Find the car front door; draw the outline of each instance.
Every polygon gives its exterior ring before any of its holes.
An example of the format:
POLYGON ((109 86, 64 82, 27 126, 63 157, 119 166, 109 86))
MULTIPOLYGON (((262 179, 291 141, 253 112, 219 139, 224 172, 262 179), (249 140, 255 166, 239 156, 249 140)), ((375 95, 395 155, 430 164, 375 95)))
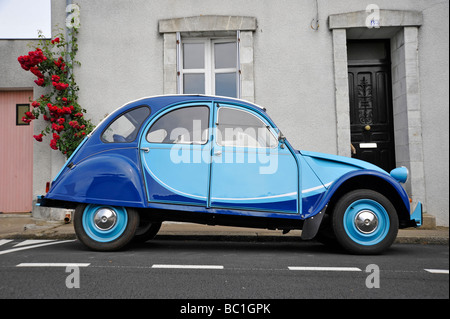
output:
POLYGON ((209 203, 210 207, 288 213, 298 213, 299 209, 299 178, 297 162, 294 155, 284 143, 279 143, 276 129, 261 115, 249 109, 237 105, 215 104, 214 125, 214 140, 212 144, 211 179, 209 203))
POLYGON ((208 201, 211 143, 209 138, 210 114, 210 103, 192 103, 170 108, 152 119, 145 129, 141 141, 140 149, 144 175, 147 191, 148 201, 159 203, 206 206, 208 201))

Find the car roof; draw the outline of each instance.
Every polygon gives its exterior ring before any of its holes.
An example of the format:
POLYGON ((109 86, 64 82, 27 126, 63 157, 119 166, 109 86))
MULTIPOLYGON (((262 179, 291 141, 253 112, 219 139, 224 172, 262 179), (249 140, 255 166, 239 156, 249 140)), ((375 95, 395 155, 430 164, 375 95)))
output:
MULTIPOLYGON (((264 112, 265 114, 266 109, 262 107, 244 100, 234 98, 218 96, 184 94, 183 94, 176 95, 161 95, 145 97, 132 101, 128 102, 115 110, 96 125, 96 128, 88 135, 91 136, 99 131, 103 131, 104 128, 109 125, 112 120, 116 119, 119 115, 123 114, 132 109, 140 106, 147 105, 151 108, 151 112, 153 115, 164 109, 173 105, 191 102, 205 102, 228 103, 242 105, 247 107, 257 112, 264 112)), ((270 120, 267 114, 264 115, 271 121, 270 120)))
POLYGON ((180 94, 178 95, 162 95, 146 97, 141 98, 127 103, 120 109, 122 112, 126 109, 133 108, 140 105, 145 104, 149 105, 152 109, 152 113, 155 113, 160 110, 171 105, 176 104, 187 102, 192 102, 211 101, 219 103, 235 103, 247 106, 254 109, 265 111, 265 108, 262 107, 244 100, 234 98, 218 96, 200 95, 190 95, 180 94))

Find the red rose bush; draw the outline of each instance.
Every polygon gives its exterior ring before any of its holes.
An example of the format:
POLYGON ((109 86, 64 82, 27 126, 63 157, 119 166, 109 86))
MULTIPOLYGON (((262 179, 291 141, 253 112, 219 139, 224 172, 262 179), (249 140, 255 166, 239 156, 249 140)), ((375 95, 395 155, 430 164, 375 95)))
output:
POLYGON ((67 31, 70 32, 70 41, 66 41, 62 32, 53 39, 47 40, 39 33, 39 45, 34 51, 30 51, 27 55, 19 56, 18 61, 23 70, 29 71, 36 77, 35 84, 46 89, 47 94, 42 95, 31 103, 33 109, 25 114, 21 121, 28 123, 42 116, 47 125, 41 133, 33 136, 36 141, 42 142, 44 136, 51 135, 50 147, 55 150, 60 150, 66 157, 70 156, 86 135, 92 131, 93 127, 90 121, 85 118, 85 111, 77 102, 78 98, 77 93, 79 89, 75 82, 73 70, 74 65, 81 65, 74 59, 77 49, 77 28, 72 28, 67 31))

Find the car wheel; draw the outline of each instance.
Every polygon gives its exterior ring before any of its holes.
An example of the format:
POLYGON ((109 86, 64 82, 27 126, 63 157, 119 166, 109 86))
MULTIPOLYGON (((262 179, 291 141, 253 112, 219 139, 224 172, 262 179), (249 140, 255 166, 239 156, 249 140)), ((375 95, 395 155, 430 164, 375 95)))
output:
POLYGON ((136 210, 129 208, 121 207, 117 207, 106 205, 85 204, 77 206, 74 215, 74 226, 77 237, 81 242, 91 249, 99 251, 111 251, 118 250, 126 246, 133 238, 139 223, 139 216, 136 210))
POLYGON ((333 212, 332 221, 332 225, 334 233, 339 244, 346 250, 352 253, 361 254, 377 254, 382 252, 392 245, 398 233, 398 217, 395 209, 391 202, 383 195, 375 191, 362 189, 350 192, 341 197, 336 204, 333 212))
POLYGON ((152 239, 156 236, 161 227, 162 223, 160 222, 155 222, 141 221, 141 223, 138 228, 135 234, 133 241, 135 242, 142 243, 152 239))

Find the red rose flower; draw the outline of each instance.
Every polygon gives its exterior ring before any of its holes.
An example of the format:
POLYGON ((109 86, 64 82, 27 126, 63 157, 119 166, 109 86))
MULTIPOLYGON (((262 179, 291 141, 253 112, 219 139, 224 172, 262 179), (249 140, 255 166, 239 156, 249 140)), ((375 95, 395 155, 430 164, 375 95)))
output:
POLYGON ((29 123, 33 120, 27 118, 25 115, 23 118, 22 116, 22 121, 25 123, 29 123))
POLYGON ((18 60, 24 70, 29 70, 47 59, 43 54, 42 50, 38 48, 37 47, 36 51, 31 51, 27 54, 29 55, 20 56, 19 55, 18 60))
POLYGON ((55 150, 59 149, 58 148, 56 144, 58 142, 54 139, 52 139, 50 143, 50 147, 55 150))
POLYGON ((54 61, 54 63, 57 67, 61 67, 62 64, 66 65, 62 62, 64 61, 62 57, 59 57, 58 60, 54 61))
POLYGON ((40 135, 33 135, 33 137, 34 137, 36 141, 41 142, 42 142, 43 138, 42 140, 43 136, 43 134, 38 134, 40 135))
POLYGON ((40 78, 34 81, 38 86, 44 86, 44 82, 45 82, 43 78, 40 78))
POLYGON ((80 129, 79 123, 76 121, 70 121, 69 124, 70 126, 76 129, 80 129))
POLYGON ((64 129, 64 126, 63 125, 59 125, 55 123, 52 124, 52 129, 57 132, 59 133, 60 132, 64 129))
POLYGON ((29 111, 25 113, 26 117, 30 119, 35 119, 35 118, 34 114, 30 111, 29 111))
POLYGON ((65 83, 62 83, 52 82, 52 85, 58 90, 62 91, 66 89, 67 89, 67 88, 69 85, 65 83))
POLYGON ((43 54, 42 50, 39 48, 37 48, 36 51, 31 51, 27 54, 29 54, 31 64, 34 66, 46 60, 46 58, 43 54))
POLYGON ((31 69, 30 68, 33 66, 30 64, 30 57, 27 55, 23 56, 19 56, 18 59, 18 60, 22 68, 27 71, 31 69))
POLYGON ((44 78, 44 76, 41 72, 38 67, 32 67, 31 66, 30 71, 39 78, 44 78))

